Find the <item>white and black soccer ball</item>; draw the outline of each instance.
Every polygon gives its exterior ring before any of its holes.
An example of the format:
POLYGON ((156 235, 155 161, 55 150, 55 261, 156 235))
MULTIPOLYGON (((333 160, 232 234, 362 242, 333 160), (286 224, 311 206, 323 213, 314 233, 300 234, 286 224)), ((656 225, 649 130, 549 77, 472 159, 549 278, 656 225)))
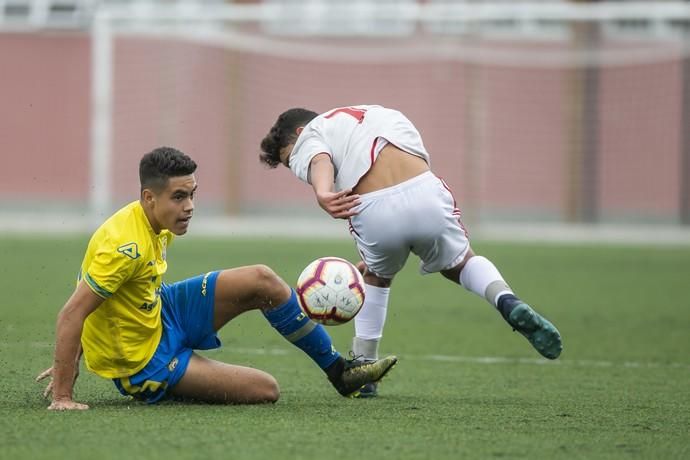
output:
POLYGON ((345 259, 334 257, 322 257, 312 262, 303 270, 298 279, 296 289, 299 302, 303 310, 312 320, 325 325, 334 325, 346 323, 356 316, 363 304, 365 296, 364 281, 361 274, 354 265, 345 259))

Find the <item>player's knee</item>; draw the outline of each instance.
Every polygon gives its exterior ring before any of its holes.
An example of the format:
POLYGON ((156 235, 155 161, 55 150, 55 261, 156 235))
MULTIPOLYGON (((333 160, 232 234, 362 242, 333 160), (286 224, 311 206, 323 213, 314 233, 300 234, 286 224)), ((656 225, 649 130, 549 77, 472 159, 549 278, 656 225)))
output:
POLYGON ((441 274, 446 278, 460 285, 460 275, 462 271, 467 263, 471 258, 476 256, 470 247, 463 259, 455 266, 449 269, 441 270, 441 274))
POLYGON ((289 288, 285 282, 269 267, 263 264, 259 264, 251 267, 253 271, 252 276, 258 296, 262 298, 266 298, 270 303, 281 302, 285 300, 285 298, 289 296, 289 288))
POLYGON ((270 403, 274 403, 278 401, 280 397, 280 391, 278 383, 276 379, 272 376, 266 375, 261 385, 256 385, 254 389, 256 393, 255 396, 256 400, 260 402, 270 403))
POLYGON ((273 403, 277 402, 280 397, 280 389, 277 380, 274 378, 272 378, 272 383, 268 386, 267 391, 267 401, 273 403))
POLYGON ((453 268, 441 271, 442 276, 443 276, 453 282, 459 284, 460 275, 462 267, 453 267, 453 268))
POLYGON ((263 288, 268 290, 280 282, 280 278, 278 276, 271 268, 266 265, 258 264, 251 267, 253 273, 252 275, 258 288, 263 288))

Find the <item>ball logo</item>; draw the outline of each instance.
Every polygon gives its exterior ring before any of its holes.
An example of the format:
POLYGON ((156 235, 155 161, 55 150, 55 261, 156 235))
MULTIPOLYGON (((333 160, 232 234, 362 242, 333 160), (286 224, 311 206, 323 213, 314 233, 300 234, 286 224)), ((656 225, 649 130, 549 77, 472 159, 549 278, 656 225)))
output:
POLYGON ((335 257, 322 257, 311 262, 301 273, 297 282, 296 291, 301 308, 306 315, 315 322, 327 325, 343 324, 351 320, 360 310, 364 301, 364 282, 360 273, 354 265, 347 260, 335 257))

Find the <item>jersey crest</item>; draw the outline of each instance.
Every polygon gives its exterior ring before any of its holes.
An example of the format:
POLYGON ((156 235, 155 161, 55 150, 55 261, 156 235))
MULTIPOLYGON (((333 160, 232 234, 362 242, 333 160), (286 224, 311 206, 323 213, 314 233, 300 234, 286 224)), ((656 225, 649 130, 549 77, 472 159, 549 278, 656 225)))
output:
POLYGON ((138 251, 138 245, 133 242, 118 247, 117 251, 132 259, 136 259, 141 255, 138 251))

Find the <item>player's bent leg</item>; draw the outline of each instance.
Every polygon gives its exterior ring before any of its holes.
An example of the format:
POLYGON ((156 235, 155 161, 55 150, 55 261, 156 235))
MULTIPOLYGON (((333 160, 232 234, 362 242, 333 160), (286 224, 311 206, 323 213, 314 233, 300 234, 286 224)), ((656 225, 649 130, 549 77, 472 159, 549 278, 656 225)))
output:
POLYGON ((468 248, 465 256, 461 262, 457 265, 449 269, 443 270, 442 269, 441 273, 444 277, 458 284, 461 284, 460 277, 462 271, 468 261, 475 255, 471 248, 468 248))
POLYGON ((256 309, 266 309, 285 303, 291 297, 291 289, 273 270, 264 265, 254 265, 221 271, 218 277, 215 288, 214 329, 218 330, 228 322, 244 312, 256 309))
POLYGON ((314 323, 302 312, 294 292, 276 273, 264 264, 222 271, 219 275, 216 283, 214 297, 215 301, 214 326, 216 330, 241 313, 254 309, 260 309, 273 328, 294 345, 306 353, 326 374, 331 382, 342 395, 350 395, 367 383, 378 381, 393 367, 397 359, 392 357, 362 366, 345 360, 334 348, 330 337, 322 325, 314 323))
POLYGON ((462 262, 455 267, 441 272, 444 276, 460 284, 468 290, 484 298, 495 307, 512 328, 521 333, 542 356, 551 359, 556 359, 562 351, 562 340, 559 332, 554 325, 539 314, 515 295, 492 262, 482 256, 476 256, 470 249, 462 262))
MULTIPOLYGON (((361 260, 356 266, 363 275, 366 287, 366 296, 364 304, 360 312, 355 318, 355 336, 352 342, 352 351, 355 359, 365 362, 372 362, 378 360, 379 356, 378 351, 386 319, 392 278, 382 278, 369 271, 365 263, 361 260)), ((370 382, 361 387, 355 396, 361 398, 369 398, 378 396, 378 382, 370 382)))
POLYGON ((274 403, 279 399, 280 393, 278 384, 275 378, 266 372, 256 369, 223 363, 193 354, 183 377, 170 391, 173 396, 179 398, 210 403, 233 404, 249 404, 274 403))

